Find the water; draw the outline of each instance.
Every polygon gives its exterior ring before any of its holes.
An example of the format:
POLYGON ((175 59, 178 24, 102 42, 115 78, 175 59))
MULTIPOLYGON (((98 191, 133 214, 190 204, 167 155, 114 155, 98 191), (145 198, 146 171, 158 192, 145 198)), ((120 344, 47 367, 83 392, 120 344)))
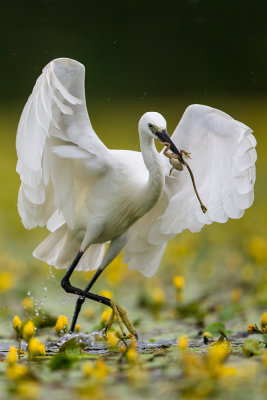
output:
POLYGON ((103 330, 94 331, 88 334, 82 333, 71 333, 73 334, 68 333, 62 336, 55 342, 50 342, 46 344, 46 352, 56 353, 63 344, 69 340, 75 338, 77 343, 85 343, 86 345, 85 350, 91 353, 98 353, 96 354, 104 353, 108 351, 108 347, 106 343, 100 342, 105 336, 104 328, 103 330))
MULTIPOLYGON (((50 342, 46 344, 46 350, 48 354, 54 353, 58 352, 60 347, 70 339, 76 338, 77 343, 86 343, 85 351, 89 354, 105 354, 110 352, 110 348, 107 342, 102 340, 105 338, 105 329, 98 331, 94 331, 90 333, 86 334, 82 333, 76 333, 70 334, 68 333, 59 338, 56 342, 50 342)), ((152 351, 155 349, 172 347, 177 345, 176 339, 171 340, 162 340, 153 342, 147 341, 137 341, 137 349, 141 352, 152 351)), ((193 343, 190 343, 189 346, 193 347, 193 343)), ((200 345, 198 343, 198 348, 200 345)))

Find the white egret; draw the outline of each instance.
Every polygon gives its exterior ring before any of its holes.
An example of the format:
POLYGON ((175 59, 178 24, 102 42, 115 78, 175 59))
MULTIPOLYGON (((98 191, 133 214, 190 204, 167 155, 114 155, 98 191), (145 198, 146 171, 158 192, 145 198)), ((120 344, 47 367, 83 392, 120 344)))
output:
POLYGON ((139 122, 139 131, 141 152, 122 150, 110 150, 101 141, 92 128, 87 111, 84 88, 85 67, 78 62, 67 58, 52 60, 43 70, 25 106, 19 122, 16 145, 18 157, 17 170, 21 179, 18 201, 18 209, 24 226, 29 229, 39 226, 46 226, 51 233, 34 251, 34 256, 58 268, 69 268, 61 283, 65 291, 78 295, 71 331, 73 330, 82 304, 86 298, 98 301, 111 307, 117 316, 123 332, 123 323, 133 335, 134 329, 123 308, 106 297, 95 295, 90 290, 93 284, 101 273, 124 247, 124 260, 130 268, 139 270, 148 278, 156 272, 168 241, 186 229, 196 233, 205 225, 214 222, 224 223, 230 218, 240 218, 253 202, 254 196, 253 188, 255 180, 256 142, 251 129, 222 112, 204 105, 192 105, 187 108, 171 139, 166 130, 166 121, 160 113, 150 112, 143 115, 139 122), (97 270, 91 281, 84 290, 72 286, 69 279, 74 270, 97 270), (188 171, 181 167, 185 162, 177 147, 191 154, 191 166, 200 197, 208 211, 203 213, 196 197, 188 171), (168 144, 169 152, 158 153, 154 143, 155 139, 168 144), (106 242, 111 243, 104 257, 106 242), (169 177, 171 165, 176 167, 169 177))

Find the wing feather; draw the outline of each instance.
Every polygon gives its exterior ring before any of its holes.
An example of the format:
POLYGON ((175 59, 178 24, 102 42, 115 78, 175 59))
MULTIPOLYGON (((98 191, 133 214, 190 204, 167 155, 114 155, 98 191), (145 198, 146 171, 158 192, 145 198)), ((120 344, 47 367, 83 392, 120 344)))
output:
POLYGON ((65 221, 70 228, 74 226, 75 201, 79 191, 83 185, 82 179, 77 172, 77 157, 80 162, 79 168, 84 167, 88 174, 95 174, 108 168, 110 159, 109 151, 100 140, 95 133, 90 122, 86 107, 84 88, 84 66, 76 61, 68 59, 55 59, 47 65, 38 79, 23 111, 19 122, 16 143, 18 157, 17 170, 21 179, 21 185, 18 198, 18 209, 25 227, 30 228, 47 225, 48 229, 54 230, 65 221))
POLYGON ((128 244, 126 246, 125 259, 132 268, 137 268, 147 276, 150 276, 157 270, 167 241, 187 228, 194 233, 200 231, 204 225, 208 225, 214 222, 224 223, 230 218, 241 218, 247 208, 251 206, 254 200, 254 185, 256 177, 255 163, 257 158, 255 147, 256 141, 250 128, 221 111, 202 105, 191 105, 186 110, 180 122, 172 135, 172 139, 178 148, 191 153, 192 159, 188 161, 194 174, 196 184, 201 200, 207 208, 207 212, 203 214, 193 188, 189 174, 187 170, 179 171, 174 170, 172 176, 168 177, 171 166, 168 159, 162 154, 162 158, 165 166, 165 190, 161 198, 152 210, 138 221, 132 228, 128 244))

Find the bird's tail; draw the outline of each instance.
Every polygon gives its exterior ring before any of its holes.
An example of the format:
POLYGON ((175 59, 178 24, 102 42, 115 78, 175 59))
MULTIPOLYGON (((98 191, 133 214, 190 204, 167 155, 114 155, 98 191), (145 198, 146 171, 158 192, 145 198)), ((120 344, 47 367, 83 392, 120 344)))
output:
MULTIPOLYGON (((34 250, 33 254, 36 258, 46 262, 48 264, 60 269, 69 267, 80 249, 81 243, 82 241, 78 240, 76 236, 69 230, 66 224, 64 224, 53 232, 34 250)), ((94 244, 90 245, 81 258, 75 270, 84 270, 82 271, 98 269, 102 261, 105 250, 105 243, 101 244, 94 244)))

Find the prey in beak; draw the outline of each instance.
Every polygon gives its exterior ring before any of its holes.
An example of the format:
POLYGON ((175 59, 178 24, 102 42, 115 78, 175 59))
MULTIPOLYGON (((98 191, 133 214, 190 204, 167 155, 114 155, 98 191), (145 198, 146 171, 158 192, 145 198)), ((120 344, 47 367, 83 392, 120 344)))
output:
POLYGON ((180 152, 177 148, 176 146, 171 139, 166 129, 162 130, 157 129, 155 133, 159 141, 164 144, 168 147, 168 150, 171 150, 173 154, 177 156, 178 160, 184 165, 184 160, 182 156, 182 151, 180 152))
POLYGON ((207 209, 202 202, 197 191, 193 174, 187 162, 183 158, 183 154, 185 158, 190 158, 190 153, 188 153, 183 150, 178 150, 176 146, 171 139, 166 129, 162 130, 157 129, 154 133, 157 137, 161 143, 163 143, 166 147, 163 154, 170 159, 172 167, 169 174, 170 176, 174 168, 181 171, 184 164, 188 170, 190 174, 195 193, 198 199, 203 213, 206 213, 207 209))

